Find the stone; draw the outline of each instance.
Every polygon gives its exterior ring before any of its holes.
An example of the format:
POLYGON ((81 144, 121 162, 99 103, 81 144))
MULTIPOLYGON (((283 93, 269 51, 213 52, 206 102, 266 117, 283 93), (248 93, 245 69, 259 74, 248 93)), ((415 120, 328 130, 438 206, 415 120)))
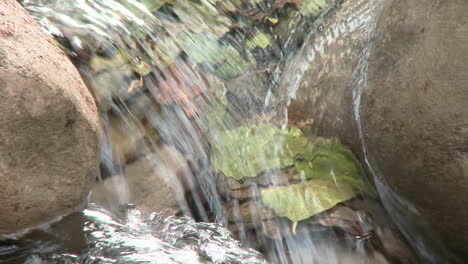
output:
POLYGON ((369 160, 378 177, 405 199, 413 203, 423 218, 428 221, 433 230, 450 249, 468 258, 468 212, 465 205, 468 200, 468 29, 468 2, 463 0, 443 2, 425 0, 421 1, 386 1, 376 25, 375 41, 368 63, 367 82, 364 87, 360 111, 363 136, 367 149, 369 160))
POLYGON ((82 209, 86 202, 87 195, 96 179, 99 163, 100 126, 96 107, 91 95, 82 81, 78 72, 60 49, 54 45, 52 39, 41 32, 40 28, 20 5, 15 0, 0 0, 0 161, 0 235, 12 234, 47 223, 60 217, 82 209))
POLYGON ((361 153, 358 132, 355 125, 353 103, 353 90, 349 87, 355 70, 364 49, 369 41, 369 28, 377 12, 375 4, 368 0, 345 1, 340 7, 326 15, 322 20, 313 36, 306 40, 303 46, 285 68, 279 87, 281 94, 289 94, 291 101, 288 107, 288 123, 306 123, 310 119, 314 120, 303 127, 304 134, 311 136, 337 137, 344 145, 352 147, 357 154, 361 153))
POLYGON ((390 214, 406 235, 422 255, 434 262, 446 261, 451 254, 440 249, 445 247, 463 257, 468 257, 468 213, 465 207, 468 199, 468 45, 467 11, 468 2, 461 0, 447 2, 410 0, 406 1, 388 0, 377 1, 360 0, 344 2, 340 9, 322 22, 322 29, 308 42, 291 63, 291 72, 303 79, 295 80, 291 78, 282 80, 280 87, 293 95, 288 116, 302 120, 313 118, 314 124, 304 128, 309 136, 337 137, 357 154, 362 162, 369 161, 368 173, 378 185, 382 200, 390 214), (439 260, 432 253, 437 251, 442 256, 439 260), (307 67, 303 67, 305 58, 308 62, 307 67))
POLYGON ((92 194, 91 201, 117 214, 128 204, 132 204, 145 215, 155 212, 170 216, 177 215, 182 212, 189 212, 185 199, 185 193, 189 190, 194 188, 193 176, 186 159, 178 150, 171 146, 163 145, 157 149, 154 153, 149 153, 126 166, 124 175, 116 175, 106 179, 95 187, 92 194))

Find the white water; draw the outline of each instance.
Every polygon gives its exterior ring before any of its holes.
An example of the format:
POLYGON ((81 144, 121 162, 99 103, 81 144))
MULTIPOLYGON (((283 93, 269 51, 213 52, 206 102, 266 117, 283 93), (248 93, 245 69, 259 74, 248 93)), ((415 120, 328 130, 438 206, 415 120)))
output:
MULTIPOLYGON (((26 247, 22 260, 32 263, 133 263, 259 263, 258 255, 251 250, 243 250, 234 242, 229 240, 227 230, 219 231, 214 224, 195 224, 192 220, 160 217, 145 219, 134 209, 122 220, 112 215, 128 212, 121 208, 132 202, 132 195, 125 176, 125 161, 116 156, 118 141, 110 136, 102 151, 102 158, 109 174, 114 177, 112 190, 116 196, 108 208, 111 212, 95 207, 85 210, 82 216, 75 216, 71 222, 80 223, 77 231, 83 245, 91 246, 88 251, 84 247, 71 249, 63 246, 63 241, 51 238, 62 232, 52 228, 25 242, 18 241, 12 242, 13 246, 0 254, 12 258, 26 247), (192 245, 187 233, 194 235, 199 242, 192 245), (49 247, 38 247, 38 243, 50 243, 49 247)), ((265 83, 255 77, 243 79, 234 91, 239 91, 238 96, 239 107, 231 110, 245 119, 266 113, 274 113, 282 125, 286 127, 289 102, 301 96, 300 89, 304 86, 321 88, 312 90, 309 96, 312 108, 316 110, 315 122, 321 121, 330 103, 321 99, 326 96, 334 98, 352 88, 354 102, 354 113, 359 133, 361 122, 359 112, 362 90, 366 80, 367 60, 372 48, 372 37, 380 6, 384 0, 357 0, 345 2, 347 13, 339 13, 339 6, 329 5, 309 28, 312 32, 301 32, 302 25, 291 25, 291 35, 299 33, 305 35, 304 43, 299 50, 284 51, 284 55, 279 63, 284 65, 273 70, 273 81, 265 83), (357 65, 350 68, 354 75, 352 82, 341 89, 320 86, 322 77, 349 71, 346 67, 354 60, 357 65), (248 86, 247 82, 267 86, 262 90, 249 91, 254 85, 248 86), (308 82, 307 74, 318 75, 317 83, 308 82), (336 18, 331 15, 335 11, 342 16, 336 18)), ((180 173, 163 152, 157 150, 148 163, 161 174, 170 175, 168 183, 174 189, 185 215, 193 216, 204 221, 220 221, 225 218, 222 199, 218 194, 210 167, 206 141, 211 134, 206 116, 189 116, 184 105, 161 110, 167 118, 159 118, 149 114, 153 110, 144 102, 161 99, 152 91, 151 95, 141 94, 116 102, 115 97, 124 96, 129 84, 119 71, 110 71, 112 84, 98 81, 102 72, 94 72, 77 63, 82 75, 97 88, 93 91, 101 108, 110 135, 113 129, 111 120, 118 119, 123 125, 123 136, 116 138, 125 141, 142 132, 142 127, 148 125, 141 119, 145 119, 162 138, 164 146, 174 146, 192 163, 179 159, 185 169, 180 173), (191 201, 185 201, 185 194, 181 183, 188 181, 200 187, 191 193, 191 201), (107 117, 107 111, 114 113, 107 117)), ((168 26, 136 1, 117 1, 113 0, 93 1, 30 0, 22 2, 48 33, 65 36, 78 51, 85 45, 112 43, 131 55, 130 61, 142 57, 151 62, 155 60, 148 42, 134 41, 131 37, 139 38, 144 33, 151 37, 154 42, 160 41, 154 28, 168 26), (140 49, 134 48, 136 44, 142 45, 140 49), (123 21, 120 16, 125 16, 128 20, 123 21)), ((389 263, 379 252, 368 252, 362 240, 334 241, 335 233, 322 235, 302 235, 287 238, 283 241, 269 241, 263 250, 271 262, 278 263, 389 263)), ((427 248, 422 239, 416 238, 419 233, 409 225, 401 211, 417 214, 407 202, 403 201, 379 180, 377 172, 366 155, 365 163, 375 181, 380 195, 386 208, 401 231, 426 262, 438 263, 437 259, 427 248)), ((202 90, 208 90, 213 84, 203 65, 185 67, 181 71, 185 79, 165 73, 155 77, 154 85, 164 79, 176 78, 186 90, 190 91, 193 83, 199 82, 202 90)), ((149 152, 160 149, 160 142, 151 137, 140 149, 145 155, 149 152)), ((215 99, 203 97, 204 103, 212 103, 215 99)), ((367 148, 362 140, 364 154, 367 148)), ((285 42, 293 42, 292 37, 285 42)), ((244 235, 244 243, 249 239, 244 235)))

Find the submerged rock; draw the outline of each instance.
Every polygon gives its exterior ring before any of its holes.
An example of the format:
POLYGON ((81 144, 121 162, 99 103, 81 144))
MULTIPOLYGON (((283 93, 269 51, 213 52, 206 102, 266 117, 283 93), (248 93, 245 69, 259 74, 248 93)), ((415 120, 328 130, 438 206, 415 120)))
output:
POLYGON ((92 192, 91 201, 113 212, 118 212, 129 203, 133 204, 137 208, 144 214, 148 214, 152 212, 160 212, 170 216, 177 215, 188 210, 185 195, 189 190, 193 189, 193 176, 186 159, 176 148, 165 145, 161 145, 155 153, 149 153, 126 166, 124 170, 124 175, 117 175, 108 178, 96 185, 92 192))
POLYGON ((99 160, 99 123, 96 107, 91 96, 73 65, 53 43, 51 38, 45 36, 33 20, 15 0, 0 0, 0 23, 0 180, 1 184, 0 197, 0 235, 9 234, 40 225, 62 216, 82 209, 89 191, 96 177, 99 160))

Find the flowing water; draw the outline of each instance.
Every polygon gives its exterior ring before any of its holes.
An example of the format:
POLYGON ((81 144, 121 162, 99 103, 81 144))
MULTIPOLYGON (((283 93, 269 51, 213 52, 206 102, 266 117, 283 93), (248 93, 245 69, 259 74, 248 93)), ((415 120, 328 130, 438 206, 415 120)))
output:
POLYGON ((130 209, 125 221, 112 217, 111 213, 102 209, 91 206, 83 212, 68 216, 53 225, 35 231, 22 238, 20 242, 14 240, 8 241, 9 245, 2 247, 1 255, 4 263, 123 263, 267 263, 260 254, 252 250, 242 249, 237 241, 231 239, 229 231, 215 224, 205 223, 196 223, 190 218, 168 218, 155 214, 143 218, 137 209, 130 209))
MULTIPOLYGON (((324 118, 327 108, 333 106, 325 98, 338 98, 345 88, 313 90, 309 107, 315 109, 315 116, 298 121, 291 117, 290 102, 300 97, 300 87, 317 85, 327 75, 346 70, 347 65, 358 65, 347 70, 353 73, 354 115, 359 125, 360 88, 365 81, 366 55, 372 47, 373 28, 383 0, 314 1, 182 0, 21 0, 22 4, 38 22, 46 33, 52 35, 74 63, 96 99, 106 134, 103 144, 101 169, 97 177, 98 185, 91 195, 89 208, 17 239, 11 239, 0 245, 0 263, 264 263, 263 257, 248 247, 261 251, 271 263, 418 263, 418 257, 429 263, 438 261, 421 239, 411 240, 414 233, 397 215, 390 201, 399 197, 390 193, 384 184, 377 182, 377 189, 393 218, 388 215, 375 195, 360 193, 342 200, 336 207, 320 210, 311 217, 302 217, 300 222, 290 215, 271 216, 271 211, 265 212, 266 198, 262 195, 271 187, 297 185, 299 180, 290 181, 289 174, 300 161, 287 163, 284 146, 289 137, 274 137, 294 126, 305 131, 324 118), (229 230, 242 245, 230 238, 229 230)), ((340 189, 332 167, 327 174, 340 189)), ((369 186, 362 172, 356 181, 369 186)), ((299 182, 306 183, 303 173, 299 182)))

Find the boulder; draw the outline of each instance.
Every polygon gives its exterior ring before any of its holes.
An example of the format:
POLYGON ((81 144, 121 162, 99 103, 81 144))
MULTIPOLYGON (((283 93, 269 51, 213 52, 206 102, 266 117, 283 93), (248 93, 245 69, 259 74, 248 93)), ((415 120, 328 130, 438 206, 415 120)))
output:
POLYGON ((381 179, 407 200, 413 203, 419 211, 422 218, 426 219, 448 247, 464 256, 468 256, 468 211, 465 206, 468 199, 468 44, 468 1, 458 0, 447 2, 424 0, 402 1, 392 0, 386 1, 376 25, 375 42, 368 61, 367 82, 364 87, 360 111, 363 136, 370 162, 381 179))
POLYGON ((91 201, 117 214, 129 203, 134 205, 140 211, 144 214, 155 212, 170 216, 177 215, 183 212, 188 213, 188 208, 185 199, 186 192, 194 188, 193 176, 186 159, 176 148, 162 144, 155 153, 149 153, 126 165, 123 175, 115 175, 107 178, 96 186, 92 192, 91 201))
MULTIPOLYGON (((468 197, 468 42, 468 16, 468 2, 461 0, 447 2, 410 0, 406 1, 390 0, 377 1, 360 0, 345 2, 341 8, 322 22, 323 30, 318 32, 304 47, 292 62, 289 73, 302 73, 300 80, 284 79, 281 88, 287 90, 294 96, 289 109, 289 118, 301 120, 314 117, 314 124, 307 128, 309 135, 337 136, 357 154, 370 165, 369 175, 378 183, 382 200, 400 226, 407 225, 402 231, 410 238, 420 223, 427 221, 431 229, 419 233, 428 241, 429 234, 435 235, 430 244, 440 239, 452 251, 462 256, 468 256, 468 213, 465 208, 468 197), (304 57, 308 60, 308 67, 303 66, 304 57)), ((412 242, 421 254, 426 254, 419 245, 420 241, 416 239, 412 242)))
POLYGON ((39 27, 21 6, 15 0, 0 0, 0 165, 0 235, 6 235, 43 224, 82 208, 92 185, 96 178, 99 162, 99 148, 100 128, 97 110, 94 101, 73 65, 54 43, 51 38, 42 33, 39 27))
POLYGON ((357 154, 361 154, 358 132, 356 128, 354 116, 353 91, 350 87, 353 75, 361 58, 362 53, 369 43, 370 27, 375 19, 378 5, 369 0, 345 1, 339 8, 328 13, 321 19, 316 31, 310 35, 299 52, 286 66, 280 84, 280 94, 289 94, 291 101, 288 108, 289 122, 300 123, 309 119, 313 120, 310 125, 305 127, 305 134, 312 136, 338 137, 346 145, 352 147, 357 154))

